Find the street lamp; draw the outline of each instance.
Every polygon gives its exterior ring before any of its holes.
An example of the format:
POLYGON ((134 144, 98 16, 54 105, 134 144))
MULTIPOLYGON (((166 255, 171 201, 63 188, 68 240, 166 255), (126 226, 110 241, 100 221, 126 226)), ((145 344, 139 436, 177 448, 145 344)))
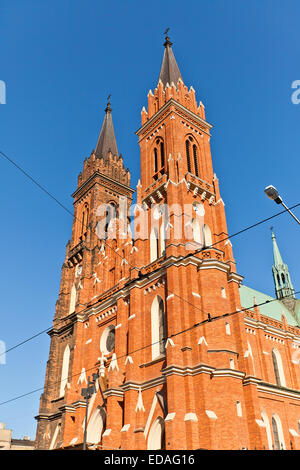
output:
POLYGON ((286 205, 283 201, 277 190, 274 186, 270 185, 265 188, 265 193, 269 198, 273 200, 278 204, 282 204, 284 207, 296 221, 300 226, 300 221, 286 205))
POLYGON ((84 435, 83 450, 86 450, 87 430, 88 409, 89 400, 95 392, 96 391, 95 384, 99 376, 96 372, 92 374, 93 378, 93 381, 90 381, 90 377, 88 377, 88 379, 87 388, 82 388, 81 393, 81 395, 85 398, 86 402, 86 407, 85 424, 84 435))

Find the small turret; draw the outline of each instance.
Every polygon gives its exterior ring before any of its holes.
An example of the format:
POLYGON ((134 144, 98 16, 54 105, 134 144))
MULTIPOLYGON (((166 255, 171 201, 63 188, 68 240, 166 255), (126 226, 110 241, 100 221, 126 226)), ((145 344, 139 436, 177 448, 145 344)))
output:
POLYGON ((276 297, 280 300, 286 298, 295 299, 295 292, 291 280, 287 264, 286 265, 283 261, 276 241, 277 240, 272 230, 273 255, 274 257, 274 265, 272 266, 272 270, 275 286, 276 297))

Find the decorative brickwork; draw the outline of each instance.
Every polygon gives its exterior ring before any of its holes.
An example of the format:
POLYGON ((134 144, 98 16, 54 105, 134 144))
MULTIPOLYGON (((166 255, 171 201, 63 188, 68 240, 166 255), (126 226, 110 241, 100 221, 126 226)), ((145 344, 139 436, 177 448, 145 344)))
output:
MULTIPOLYGON (((141 179, 137 187, 137 206, 135 210, 135 240, 129 231, 123 238, 117 225, 115 236, 102 238, 97 235, 97 225, 104 215, 97 210, 102 203, 113 203, 118 213, 121 198, 130 207, 133 191, 130 187, 130 173, 124 169, 122 157, 110 153, 98 156, 94 153, 86 160, 74 195, 74 218, 72 238, 68 245, 62 271, 61 286, 53 324, 44 391, 41 398, 36 441, 38 449, 59 448, 81 448, 83 440, 85 405, 81 392, 91 374, 99 371, 100 379, 88 409, 88 445, 103 449, 267 449, 277 447, 299 449, 300 391, 299 357, 300 329, 287 323, 284 316, 281 322, 261 315, 258 307, 227 316, 223 314, 241 310, 239 286, 243 278, 237 274, 231 243, 225 240, 228 233, 224 205, 213 169, 210 146, 211 125, 206 121, 203 103, 197 104, 194 89, 186 87, 174 64, 169 64, 179 77, 177 83, 164 83, 166 71, 154 91, 148 93, 148 109, 142 109, 142 126, 137 132, 141 153, 141 179), (151 228, 152 207, 157 208, 155 219, 157 224, 152 234, 140 235, 139 216, 144 210, 151 228), (273 356, 273 349, 280 358, 276 377, 273 356), (64 396, 61 392, 61 379, 65 379, 64 396), (278 440, 274 439, 274 426, 278 427, 278 440), (68 368, 62 361, 69 355, 68 368), (68 377, 62 377, 62 370, 67 370, 68 377)), ((174 60, 169 49, 163 60, 174 60)), ((165 48, 171 48, 170 41, 166 39, 165 48)), ((111 134, 105 142, 114 142, 111 134)))

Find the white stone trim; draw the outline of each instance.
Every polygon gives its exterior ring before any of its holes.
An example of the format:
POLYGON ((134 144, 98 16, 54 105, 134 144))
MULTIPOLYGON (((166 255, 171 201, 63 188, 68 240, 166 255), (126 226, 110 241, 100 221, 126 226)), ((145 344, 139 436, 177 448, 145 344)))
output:
POLYGON ((255 420, 258 425, 259 426, 263 428, 266 428, 266 425, 263 420, 255 419, 255 420))
POLYGON ((130 424, 125 424, 122 428, 120 432, 127 432, 129 430, 130 426, 130 424))
POLYGON ((174 297, 174 294, 173 293, 168 296, 167 297, 166 299, 167 301, 174 297))
POLYGON ((184 419, 184 421, 189 421, 198 422, 198 419, 196 413, 190 412, 191 413, 186 413, 184 419))
POLYGON ((153 416, 157 402, 158 402, 157 397, 155 392, 153 399, 151 407, 146 423, 144 431, 144 432, 145 439, 148 433, 153 416))
POLYGON ((168 421, 172 421, 175 417, 176 413, 174 412, 170 413, 168 413, 167 417, 165 419, 166 423, 168 421))
POLYGON ((215 411, 209 410, 207 410, 205 411, 208 417, 208 418, 213 419, 217 419, 217 415, 213 412, 215 411))

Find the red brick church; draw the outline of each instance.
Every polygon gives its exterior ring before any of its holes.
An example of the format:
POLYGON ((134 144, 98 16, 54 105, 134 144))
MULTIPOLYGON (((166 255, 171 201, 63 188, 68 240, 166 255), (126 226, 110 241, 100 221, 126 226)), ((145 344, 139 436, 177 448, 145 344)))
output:
POLYGON ((40 400, 37 431, 37 449, 82 449, 86 425, 87 449, 300 449, 300 304, 296 300, 287 265, 283 262, 273 233, 275 299, 241 284, 243 277, 237 273, 218 181, 214 173, 210 147, 212 125, 206 119, 204 105, 196 101, 195 89, 186 86, 175 59, 168 35, 164 44, 163 59, 157 87, 148 93, 148 106, 141 111, 141 126, 137 133, 141 154, 141 177, 136 190, 137 204, 132 203, 134 190, 130 187, 130 175, 118 150, 109 99, 96 148, 84 162, 74 194, 74 217, 71 241, 67 245, 54 321, 50 333, 51 343, 44 390, 40 400), (82 392, 96 373, 88 402, 82 392))

